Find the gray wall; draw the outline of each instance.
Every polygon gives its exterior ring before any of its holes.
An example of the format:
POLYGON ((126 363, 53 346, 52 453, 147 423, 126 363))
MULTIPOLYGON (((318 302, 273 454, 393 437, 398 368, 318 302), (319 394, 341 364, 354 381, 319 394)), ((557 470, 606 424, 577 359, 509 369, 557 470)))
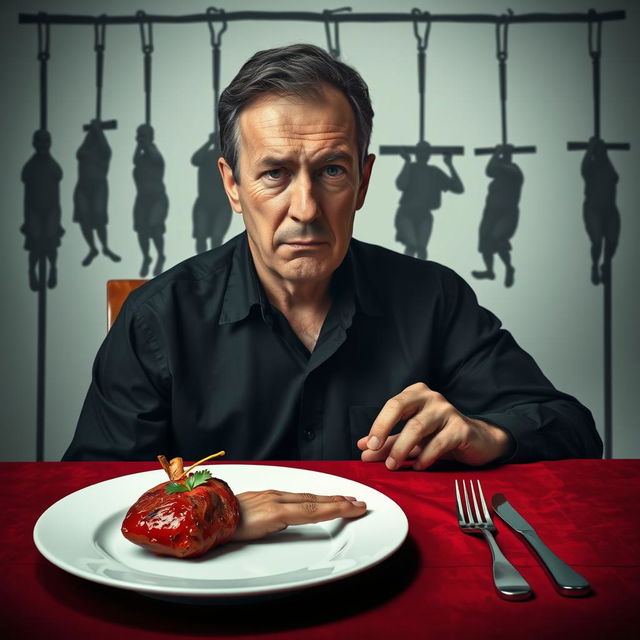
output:
MULTIPOLYGON (((493 26, 435 24, 431 30, 427 87, 427 137, 435 144, 464 144, 468 153, 455 164, 467 188, 462 196, 447 195, 436 215, 429 257, 452 267, 471 282, 482 303, 497 314, 558 387, 575 395, 591 408, 601 431, 603 416, 602 289, 590 283, 589 245, 581 217, 582 181, 579 172, 580 154, 566 152, 566 140, 586 140, 592 132, 591 63, 587 55, 586 25, 514 25, 510 32, 509 79, 509 129, 512 143, 538 145, 538 154, 518 158, 525 176, 520 225, 512 245, 517 284, 509 291, 499 282, 473 281, 470 271, 481 267, 476 238, 487 185, 483 159, 473 156, 472 148, 499 142, 497 79, 493 26)), ((131 171, 135 127, 143 120, 142 63, 137 26, 107 27, 103 117, 119 119, 119 130, 107 134, 113 151, 110 175, 110 238, 112 247, 125 258, 117 265, 100 256, 87 269, 80 265, 87 248, 72 220, 72 195, 76 177, 75 152, 95 105, 93 35, 90 27, 53 26, 51 39, 49 127, 53 137, 52 154, 63 167, 62 198, 64 235, 60 252, 58 287, 48 294, 48 330, 45 458, 58 460, 70 440, 88 383, 93 357, 106 332, 105 280, 137 276, 141 258, 132 226, 133 185, 131 171)), ((136 4, 120 0, 4 1, 0 9, 0 60, 2 147, 0 242, 2 312, 0 329, 0 424, 3 431, 0 459, 29 460, 35 456, 37 295, 27 288, 27 254, 22 248, 22 188, 19 171, 32 152, 31 135, 38 126, 36 28, 17 24, 17 13, 132 14, 136 9, 167 14, 204 12, 206 2, 143 0, 136 4)), ((640 104, 638 85, 640 5, 630 0, 548 1, 441 0, 428 3, 351 0, 354 11, 409 11, 417 5, 432 12, 505 12, 507 5, 517 13, 626 9, 627 21, 604 24, 602 72, 602 133, 607 140, 631 142, 631 151, 610 154, 620 175, 618 203, 622 216, 622 236, 614 264, 614 457, 640 456, 640 427, 635 409, 639 376, 638 287, 640 104)), ((169 266, 193 254, 191 211, 196 191, 196 174, 188 159, 211 131, 211 80, 209 34, 205 24, 155 26, 153 118, 157 144, 167 160, 166 184, 170 200, 166 245, 169 266)), ((356 24, 341 27, 343 59, 358 68, 369 83, 376 111, 373 150, 381 144, 415 144, 418 132, 415 41, 409 24, 356 24)), ((232 22, 223 38, 222 87, 253 51, 301 40, 326 46, 323 26, 315 23, 232 22)), ((402 251, 394 239, 393 218, 399 194, 393 184, 402 164, 399 158, 379 157, 366 206, 358 215, 355 235, 361 239, 402 251)), ((325 7, 314 2, 246 1, 215 3, 229 11, 244 9, 318 11, 325 7)), ((228 238, 241 230, 241 219, 235 216, 228 238)))

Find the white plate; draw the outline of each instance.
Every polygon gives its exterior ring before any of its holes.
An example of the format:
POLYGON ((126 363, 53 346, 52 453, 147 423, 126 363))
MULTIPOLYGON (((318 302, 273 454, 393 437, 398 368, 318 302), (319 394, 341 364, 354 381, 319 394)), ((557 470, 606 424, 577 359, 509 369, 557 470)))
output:
POLYGON ((148 489, 167 478, 163 470, 131 474, 89 486, 58 501, 42 514, 34 527, 34 541, 39 551, 51 562, 69 573, 99 583, 159 596, 219 598, 257 596, 299 589, 334 581, 358 573, 386 559, 403 543, 408 531, 406 516, 397 504, 385 495, 363 484, 333 475, 307 470, 273 466, 229 464, 205 467, 228 483, 234 492, 271 489, 332 495, 350 495, 368 503, 367 515, 355 520, 335 520, 323 523, 289 527, 284 531, 253 543, 228 543, 196 559, 179 559, 156 556, 126 540, 120 532, 120 526, 129 507, 148 489))

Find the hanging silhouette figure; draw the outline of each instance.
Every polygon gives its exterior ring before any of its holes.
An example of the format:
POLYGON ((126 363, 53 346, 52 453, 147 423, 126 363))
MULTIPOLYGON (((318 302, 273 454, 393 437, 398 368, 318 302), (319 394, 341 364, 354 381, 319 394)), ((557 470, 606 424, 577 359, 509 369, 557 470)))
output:
POLYGON ((607 280, 606 265, 610 264, 618 244, 621 223, 619 211, 616 204, 616 189, 618 181, 618 175, 608 155, 605 143, 600 138, 592 137, 589 141, 581 166, 581 171, 585 186, 584 192, 583 215, 586 230, 591 242, 591 282, 596 285, 607 280), (602 264, 599 263, 604 249, 604 258, 602 264))
POLYGON ((76 154, 78 161, 78 180, 74 192, 74 210, 73 221, 79 223, 83 236, 89 247, 89 252, 82 262, 82 266, 88 266, 98 254, 94 238, 94 230, 102 246, 102 253, 116 263, 122 259, 109 249, 107 235, 108 215, 107 211, 108 199, 108 186, 107 177, 111 155, 111 151, 100 122, 94 119, 90 123, 85 137, 76 154))
POLYGON ((450 172, 450 176, 439 168, 429 164, 431 153, 430 145, 424 141, 419 141, 415 148, 416 161, 412 163, 409 153, 403 152, 401 156, 405 163, 396 180, 396 187, 403 192, 395 218, 396 240, 405 245, 405 254, 423 259, 427 259, 427 246, 432 232, 433 220, 432 211, 440 208, 442 192, 449 191, 458 194, 464 193, 464 187, 454 167, 450 154, 443 155, 443 160, 450 172))
POLYGON ((616 195, 618 176, 608 156, 610 150, 630 151, 630 143, 605 142, 601 133, 601 69, 602 47, 602 19, 592 8, 588 13, 587 30, 588 52, 591 62, 593 117, 593 135, 587 142, 567 142, 567 150, 572 151, 586 151, 580 167, 584 182, 583 218, 590 241, 591 265, 591 280, 594 286, 602 284, 603 306, 603 377, 604 415, 603 423, 604 459, 610 459, 613 454, 613 304, 612 259, 616 249, 621 229, 620 215, 616 205, 616 195), (603 262, 599 263, 604 245, 603 262))
POLYGON ((140 272, 140 277, 147 277, 152 259, 150 255, 150 246, 151 240, 156 248, 157 257, 153 272, 154 276, 161 273, 165 262, 164 245, 165 221, 167 217, 169 204, 163 180, 165 163, 162 156, 154 143, 154 129, 149 125, 143 124, 138 127, 136 138, 137 144, 133 159, 134 167, 133 176, 137 191, 133 214, 134 226, 143 256, 143 260, 140 272))
POLYGON ((22 170, 21 179, 24 184, 24 222, 20 230, 25 236, 24 248, 29 252, 28 263, 29 284, 32 291, 38 291, 40 283, 37 272, 38 261, 43 257, 47 259, 49 263, 47 286, 53 289, 57 283, 57 249, 60 245, 62 236, 65 232, 61 224, 60 185, 63 175, 62 169, 50 154, 51 137, 48 131, 41 129, 34 133, 32 142, 35 152, 25 164, 22 170))
POLYGON ((478 248, 485 264, 485 271, 471 271, 473 277, 480 279, 495 280, 494 257, 496 253, 505 265, 505 287, 512 287, 515 280, 515 271, 511 259, 511 241, 517 229, 519 218, 519 205, 524 177, 520 167, 512 160, 515 154, 537 153, 536 146, 515 146, 507 142, 507 83, 508 33, 512 10, 496 23, 496 58, 498 62, 501 139, 501 143, 494 147, 475 148, 475 155, 491 155, 485 170, 486 175, 491 178, 479 230, 479 243, 478 248))
POLYGON ((405 246, 405 254, 427 260, 427 247, 432 232, 433 222, 432 211, 440 208, 442 192, 449 191, 459 194, 464 193, 464 187, 453 165, 452 156, 464 154, 464 147, 430 145, 425 139, 425 99, 426 77, 426 53, 431 25, 430 14, 414 7, 411 13, 415 16, 413 30, 417 43, 418 86, 419 102, 419 142, 413 147, 393 145, 380 145, 380 155, 399 155, 404 161, 403 167, 396 179, 396 186, 402 193, 395 217, 396 240, 405 246), (429 164, 431 155, 442 155, 450 175, 438 168, 429 164), (418 19, 426 16, 424 23, 424 32, 420 34, 418 19), (411 152, 415 155, 416 161, 411 163, 411 152))
POLYGON ((513 145, 497 145, 486 167, 486 175, 491 179, 479 231, 479 244, 478 249, 482 256, 486 269, 482 271, 471 271, 474 278, 495 280, 495 274, 493 266, 495 253, 499 256, 505 266, 505 287, 511 287, 514 283, 515 270, 511 261, 511 240, 517 228, 519 216, 519 204, 524 177, 520 168, 512 159, 513 145))
POLYGON ((196 242, 196 251, 200 253, 210 248, 214 248, 222 244, 225 235, 231 223, 232 213, 217 164, 219 154, 219 142, 217 133, 211 133, 207 142, 194 153, 191 159, 191 163, 198 168, 198 195, 193 208, 193 237, 196 242), (207 240, 210 240, 210 247, 207 246, 207 240))

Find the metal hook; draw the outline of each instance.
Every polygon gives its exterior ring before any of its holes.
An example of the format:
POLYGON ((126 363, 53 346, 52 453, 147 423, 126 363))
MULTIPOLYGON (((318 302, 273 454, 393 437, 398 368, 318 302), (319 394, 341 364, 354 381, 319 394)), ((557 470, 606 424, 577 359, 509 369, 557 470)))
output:
POLYGON ((103 52, 105 48, 106 22, 106 15, 102 14, 101 16, 97 17, 94 23, 94 51, 99 52, 103 52))
POLYGON ((41 12, 37 15, 39 16, 37 36, 38 46, 38 54, 37 59, 41 61, 45 61, 49 59, 50 55, 49 51, 50 33, 50 25, 48 19, 48 14, 41 12))
POLYGON ((411 13, 414 17, 413 26, 418 48, 421 52, 427 50, 429 36, 431 27, 431 14, 427 11, 422 11, 418 8, 413 8, 411 13), (424 36, 421 36, 418 30, 418 23, 417 16, 426 16, 424 36))
POLYGON ((508 29, 510 21, 514 14, 512 10, 508 8, 507 14, 503 14, 496 23, 496 55, 499 60, 504 61, 508 55, 508 29))
POLYGON ((140 10, 136 12, 136 16, 139 20, 140 36, 141 36, 142 48, 143 53, 150 54, 153 52, 153 39, 152 22, 147 19, 147 15, 144 11, 140 10), (145 23, 147 28, 145 29, 145 23))
POLYGON ((225 9, 218 9, 214 7, 208 7, 206 12, 209 17, 208 25, 210 32, 211 42, 211 46, 215 48, 220 48, 222 34, 227 30, 227 22, 225 18, 225 9), (222 19, 222 27, 216 36, 212 18, 217 13, 222 19))
POLYGON ((588 23, 588 39, 589 55, 593 58, 600 57, 601 53, 602 22, 598 17, 596 12, 594 9, 590 9, 588 13, 589 20, 588 23), (595 41, 595 47, 594 44, 594 39, 595 41))
POLYGON ((325 32, 327 40, 327 45, 330 53, 333 58, 338 59, 341 53, 339 35, 339 21, 335 20, 331 21, 329 17, 340 12, 352 12, 352 7, 343 7, 331 10, 329 9, 322 10, 325 17, 325 32), (330 25, 333 21, 333 38, 331 32, 330 25))

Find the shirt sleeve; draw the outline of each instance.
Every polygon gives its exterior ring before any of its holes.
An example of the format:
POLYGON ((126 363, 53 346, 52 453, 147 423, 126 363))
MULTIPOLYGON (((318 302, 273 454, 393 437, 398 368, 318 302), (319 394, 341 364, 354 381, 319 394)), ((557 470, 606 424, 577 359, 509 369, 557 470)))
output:
POLYGON ((499 462, 524 462, 570 458, 598 458, 602 456, 602 443, 589 410, 571 396, 557 390, 543 374, 533 358, 520 347, 509 332, 501 328, 501 323, 494 315, 479 305, 472 289, 464 280, 450 272, 443 283, 445 304, 440 320, 440 362, 439 391, 459 410, 467 416, 481 419, 503 429, 509 433, 515 445, 511 455, 499 462))
POLYGON ((97 354, 93 368, 91 381, 71 444, 64 455, 62 460, 136 460, 153 459, 160 453, 170 451, 171 414, 170 399, 170 375, 155 332, 151 331, 150 324, 141 311, 135 311, 127 300, 97 354))

